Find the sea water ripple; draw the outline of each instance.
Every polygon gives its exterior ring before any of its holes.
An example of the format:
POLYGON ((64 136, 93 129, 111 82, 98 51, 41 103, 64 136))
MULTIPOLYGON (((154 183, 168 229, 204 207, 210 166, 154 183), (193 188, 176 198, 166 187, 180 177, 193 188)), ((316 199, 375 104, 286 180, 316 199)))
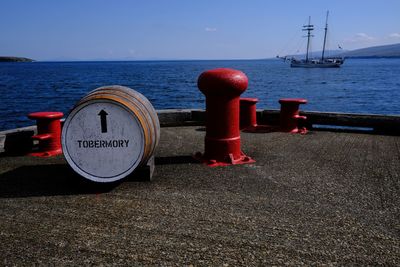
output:
POLYGON ((298 97, 305 98, 310 102, 302 107, 303 110, 314 111, 400 115, 400 59, 348 59, 340 69, 309 69, 291 68, 286 64, 278 60, 263 60, 157 61, 107 62, 45 62, 23 63, 0 63, 0 90, 2 97, 0 108, 0 130, 4 130, 33 124, 26 116, 29 112, 42 111, 61 111, 67 114, 76 101, 95 88, 107 85, 122 85, 130 87, 144 94, 152 103, 156 109, 189 108, 205 108, 205 99, 197 87, 197 78, 205 70, 216 68, 233 68, 243 71, 249 77, 249 86, 243 96, 259 98, 257 109, 279 109, 278 99, 286 97, 298 97))

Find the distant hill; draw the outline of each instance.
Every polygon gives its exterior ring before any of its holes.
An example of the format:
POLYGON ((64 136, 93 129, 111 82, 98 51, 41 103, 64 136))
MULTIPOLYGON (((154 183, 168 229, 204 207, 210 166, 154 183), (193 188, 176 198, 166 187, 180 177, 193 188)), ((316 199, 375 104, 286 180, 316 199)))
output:
POLYGON ((400 57, 400 42, 399 44, 385 45, 381 46, 377 46, 359 49, 345 52, 339 55, 341 56, 347 57, 351 58, 370 57, 400 57))
POLYGON ((29 58, 19 57, 0 56, 0 62, 33 62, 34 60, 29 58))
MULTIPOLYGON (((336 56, 344 52, 342 51, 344 50, 325 50, 325 57, 334 56, 336 56)), ((321 57, 322 53, 322 49, 321 51, 310 51, 309 53, 309 57, 312 58, 317 58, 321 57)), ((298 58, 303 58, 307 55, 305 54, 295 54, 293 55, 286 55, 287 58, 293 58, 291 57, 298 58)))
MULTIPOLYGON (((329 57, 330 56, 337 56, 349 58, 385 58, 400 57, 400 42, 399 44, 395 44, 378 46, 370 47, 354 50, 347 51, 339 50, 329 50, 325 51, 325 55, 329 57)), ((317 58, 321 57, 322 51, 314 51, 316 52, 311 52, 309 56, 312 58, 317 58)), ((305 58, 305 53, 300 55, 288 55, 287 57, 289 58, 293 57, 298 58, 305 58)))

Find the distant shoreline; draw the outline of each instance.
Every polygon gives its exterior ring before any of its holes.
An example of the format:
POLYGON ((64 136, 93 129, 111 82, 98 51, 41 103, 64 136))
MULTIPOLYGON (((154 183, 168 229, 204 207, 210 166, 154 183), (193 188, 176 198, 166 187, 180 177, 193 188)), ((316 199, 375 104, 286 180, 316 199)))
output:
MULTIPOLYGON (((160 59, 140 60, 128 59, 124 60, 114 59, 106 60, 108 59, 98 60, 40 60, 34 60, 29 58, 19 57, 10 57, 0 56, 0 63, 15 62, 40 62, 45 63, 45 62, 49 63, 72 62, 78 62, 76 63, 83 62, 176 62, 199 61, 256 61, 271 60, 275 60, 275 57, 268 58, 252 59, 160 59)), ((373 56, 344 56, 345 58, 350 59, 400 59, 400 56, 377 56, 371 55, 373 56)))
MULTIPOLYGON (((101 62, 106 63, 108 62, 113 63, 117 62, 122 63, 127 62, 125 63, 134 62, 138 63, 149 62, 192 62, 223 61, 229 62, 230 61, 262 61, 269 60, 267 61, 281 60, 274 57, 269 58, 251 59, 179 59, 173 60, 175 59, 162 59, 140 60, 121 60, 115 59, 109 60, 103 59, 105 60, 34 60, 31 62, 43 63, 97 63, 101 62)), ((346 56, 345 58, 349 60, 366 59, 400 59, 400 56, 346 56)), ((32 61, 25 61, 30 62, 32 61)))
POLYGON ((396 59, 400 58, 400 56, 347 56, 344 58, 353 59, 396 59))
POLYGON ((2 56, 0 56, 0 62, 34 62, 34 60, 29 58, 19 57, 2 56))

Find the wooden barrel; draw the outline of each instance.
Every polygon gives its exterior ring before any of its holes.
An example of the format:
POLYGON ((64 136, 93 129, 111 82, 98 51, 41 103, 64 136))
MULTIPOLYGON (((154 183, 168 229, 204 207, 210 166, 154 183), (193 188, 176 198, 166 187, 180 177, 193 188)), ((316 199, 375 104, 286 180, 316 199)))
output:
POLYGON ((68 163, 77 173, 90 180, 98 182, 112 182, 124 178, 138 167, 146 163, 153 154, 160 138, 160 127, 157 113, 146 97, 130 88, 116 85, 100 87, 92 91, 80 100, 71 111, 65 121, 62 132, 62 144, 63 152, 68 163))

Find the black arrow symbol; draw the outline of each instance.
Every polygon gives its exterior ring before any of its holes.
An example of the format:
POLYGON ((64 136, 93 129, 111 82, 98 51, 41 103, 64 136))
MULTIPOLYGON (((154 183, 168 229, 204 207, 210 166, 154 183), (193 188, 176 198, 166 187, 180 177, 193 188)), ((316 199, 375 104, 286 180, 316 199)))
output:
POLYGON ((107 133, 107 115, 109 114, 102 109, 98 114, 100 116, 101 124, 101 132, 103 133, 107 133))

